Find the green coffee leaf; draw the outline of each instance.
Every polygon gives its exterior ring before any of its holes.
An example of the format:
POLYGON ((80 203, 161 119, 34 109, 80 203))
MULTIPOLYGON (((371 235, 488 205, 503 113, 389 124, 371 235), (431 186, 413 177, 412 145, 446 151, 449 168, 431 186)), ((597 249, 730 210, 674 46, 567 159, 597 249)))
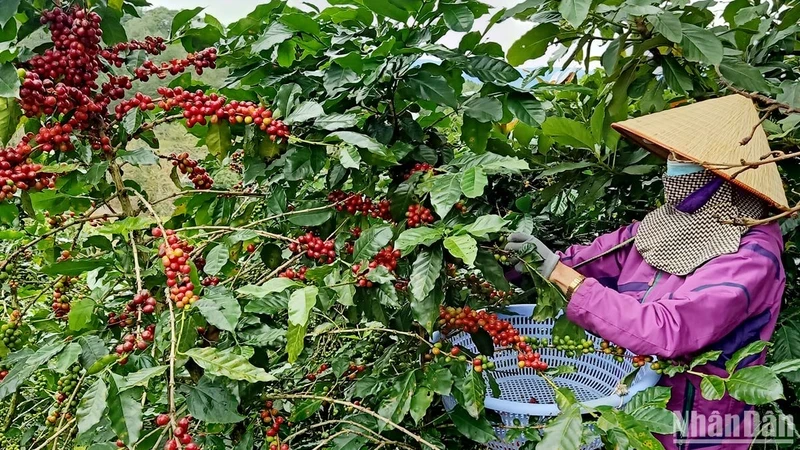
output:
POLYGON ((190 357, 200 366, 213 375, 222 376, 234 380, 246 381, 251 383, 275 381, 277 379, 263 370, 250 364, 244 357, 228 352, 223 352, 211 347, 204 348, 193 348, 184 352, 185 355, 190 357))

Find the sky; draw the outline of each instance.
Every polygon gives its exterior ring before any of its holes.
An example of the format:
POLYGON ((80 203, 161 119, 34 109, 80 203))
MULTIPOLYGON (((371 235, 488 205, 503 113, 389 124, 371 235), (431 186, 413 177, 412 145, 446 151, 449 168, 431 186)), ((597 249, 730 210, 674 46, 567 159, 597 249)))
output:
MULTIPOLYGON (((257 5, 266 2, 263 0, 148 0, 155 6, 161 6, 173 9, 190 9, 198 6, 205 7, 205 12, 212 15, 225 24, 233 22, 253 11, 257 5)), ((506 49, 531 28, 531 24, 511 19, 494 27, 487 36, 488 40, 496 42, 506 49)), ((514 6, 523 0, 492 0, 486 3, 491 3, 493 8, 492 13, 476 20, 475 30, 483 30, 492 14, 500 8, 514 6)), ((443 40, 443 44, 450 47, 456 47, 460 41, 461 33, 450 32, 443 40)), ((298 7, 302 7, 303 0, 290 0, 289 4, 298 7)), ((320 6, 327 4, 324 0, 305 0, 320 6)))

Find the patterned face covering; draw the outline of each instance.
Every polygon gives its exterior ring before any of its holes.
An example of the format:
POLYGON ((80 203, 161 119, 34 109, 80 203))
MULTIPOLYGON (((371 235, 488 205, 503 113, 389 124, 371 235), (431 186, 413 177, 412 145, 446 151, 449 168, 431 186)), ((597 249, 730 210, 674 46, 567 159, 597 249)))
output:
POLYGON ((706 262, 720 255, 734 253, 739 249, 741 237, 748 229, 743 226, 725 224, 724 221, 743 217, 762 218, 766 209, 762 201, 750 194, 740 190, 709 171, 688 170, 687 166, 675 171, 673 166, 663 178, 665 189, 665 205, 649 213, 640 224, 635 241, 636 249, 650 265, 660 270, 677 275, 687 275, 706 262), (676 176, 669 173, 681 173, 676 176))

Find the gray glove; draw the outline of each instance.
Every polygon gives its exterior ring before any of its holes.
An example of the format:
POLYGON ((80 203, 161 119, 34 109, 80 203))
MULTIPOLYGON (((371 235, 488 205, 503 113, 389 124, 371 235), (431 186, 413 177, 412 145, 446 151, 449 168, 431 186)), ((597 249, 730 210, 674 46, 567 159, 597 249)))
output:
MULTIPOLYGON (((522 256, 530 254, 537 257, 539 265, 536 269, 545 279, 548 279, 554 270, 557 264, 560 260, 559 256, 552 251, 543 243, 532 235, 524 233, 513 233, 508 238, 508 243, 505 248, 506 251, 512 251, 518 253, 522 256)), ((514 269, 524 273, 525 264, 521 261, 514 269)))

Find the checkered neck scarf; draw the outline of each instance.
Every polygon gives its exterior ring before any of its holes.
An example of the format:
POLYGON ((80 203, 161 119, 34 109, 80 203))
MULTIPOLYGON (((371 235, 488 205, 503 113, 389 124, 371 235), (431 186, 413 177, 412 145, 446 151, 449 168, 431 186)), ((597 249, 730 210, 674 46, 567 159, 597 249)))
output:
POLYGON ((756 197, 720 180, 712 172, 704 171, 680 176, 664 176, 665 204, 647 215, 640 224, 635 241, 636 248, 645 260, 652 266, 663 271, 681 276, 689 274, 706 262, 718 256, 738 252, 742 234, 746 233, 747 227, 726 224, 721 221, 742 217, 761 218, 766 211, 765 205, 756 197))

